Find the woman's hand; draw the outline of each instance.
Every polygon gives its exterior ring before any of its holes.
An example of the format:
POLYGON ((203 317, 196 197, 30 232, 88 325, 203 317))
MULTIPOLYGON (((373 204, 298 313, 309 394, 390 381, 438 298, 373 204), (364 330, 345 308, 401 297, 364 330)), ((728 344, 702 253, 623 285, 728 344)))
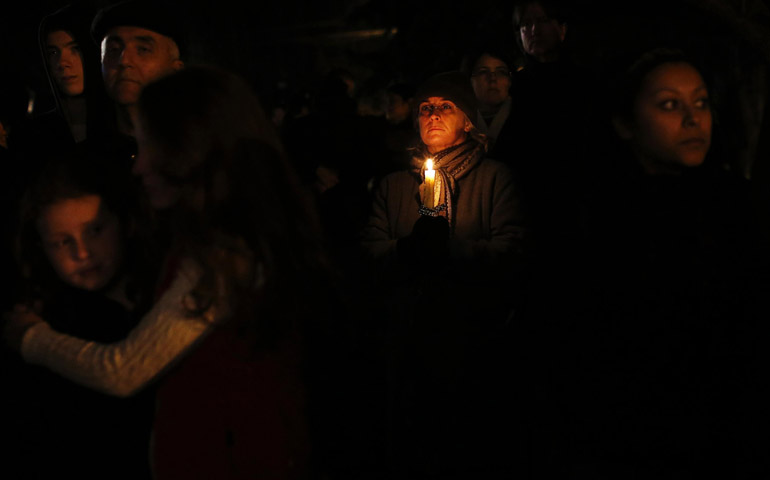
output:
POLYGON ((4 340, 7 346, 16 352, 20 351, 23 337, 27 330, 34 325, 44 321, 32 308, 26 305, 18 304, 14 306, 13 311, 4 313, 3 318, 4 322, 3 331, 4 340))

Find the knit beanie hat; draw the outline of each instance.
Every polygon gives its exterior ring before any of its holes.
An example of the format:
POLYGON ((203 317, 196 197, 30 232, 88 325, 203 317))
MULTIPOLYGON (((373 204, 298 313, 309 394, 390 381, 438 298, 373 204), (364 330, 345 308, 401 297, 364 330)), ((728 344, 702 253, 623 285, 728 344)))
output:
POLYGON ((171 10, 164 6, 163 2, 144 0, 129 0, 107 6, 98 12, 91 25, 91 37, 99 45, 109 30, 118 26, 129 26, 143 28, 171 38, 176 43, 180 53, 180 57, 184 57, 186 44, 180 22, 171 10))
POLYGON ((414 97, 415 102, 414 107, 414 111, 415 117, 419 115, 419 103, 426 101, 430 97, 441 97, 452 102, 472 121, 476 118, 477 106, 477 101, 468 76, 459 71, 451 71, 438 74, 428 79, 419 86, 414 97))

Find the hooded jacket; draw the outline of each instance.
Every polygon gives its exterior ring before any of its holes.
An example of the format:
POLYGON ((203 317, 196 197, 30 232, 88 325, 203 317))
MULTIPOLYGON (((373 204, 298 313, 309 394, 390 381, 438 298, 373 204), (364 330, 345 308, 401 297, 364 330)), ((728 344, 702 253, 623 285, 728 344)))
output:
POLYGON ((36 119, 43 135, 56 135, 56 145, 61 145, 57 141, 75 143, 107 133, 114 122, 114 115, 111 115, 111 103, 107 96, 102 82, 99 50, 90 37, 90 23, 94 15, 93 11, 81 3, 73 3, 43 18, 38 31, 38 40, 44 67, 55 102, 55 111, 44 113, 36 119), (49 33, 58 30, 65 31, 71 35, 80 48, 84 78, 84 94, 86 115, 85 131, 79 131, 77 135, 73 134, 73 115, 68 109, 67 104, 57 84, 47 59, 47 37, 49 33))

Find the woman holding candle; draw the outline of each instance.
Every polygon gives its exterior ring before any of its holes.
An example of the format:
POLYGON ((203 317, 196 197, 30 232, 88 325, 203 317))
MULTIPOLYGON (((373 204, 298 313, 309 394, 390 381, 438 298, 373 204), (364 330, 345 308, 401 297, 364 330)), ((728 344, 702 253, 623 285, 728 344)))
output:
POLYGON ((388 388, 396 402, 390 405, 393 457, 404 463, 396 466, 422 478, 470 473, 507 473, 512 456, 504 452, 517 450, 510 442, 514 427, 510 424, 507 385, 499 380, 510 373, 510 317, 516 289, 513 279, 520 275, 515 260, 520 250, 521 218, 512 174, 502 163, 484 158, 487 138, 478 133, 471 120, 476 114, 476 100, 467 75, 448 71, 426 80, 415 94, 414 115, 422 143, 413 150, 412 170, 393 173, 382 180, 376 193, 372 213, 363 233, 363 247, 374 260, 377 283, 371 304, 380 324, 388 325, 388 388))
POLYGON ((446 251, 446 261, 492 262, 515 256, 520 250, 521 216, 512 175, 501 163, 484 158, 487 139, 477 131, 469 117, 476 115, 476 100, 468 78, 459 72, 448 72, 431 77, 418 90, 415 96, 415 120, 422 143, 413 150, 412 170, 393 173, 383 180, 376 194, 372 213, 363 235, 363 248, 375 258, 398 257, 407 261, 419 259, 423 255, 432 256, 434 251, 446 251), (426 168, 430 160, 433 169, 426 168))

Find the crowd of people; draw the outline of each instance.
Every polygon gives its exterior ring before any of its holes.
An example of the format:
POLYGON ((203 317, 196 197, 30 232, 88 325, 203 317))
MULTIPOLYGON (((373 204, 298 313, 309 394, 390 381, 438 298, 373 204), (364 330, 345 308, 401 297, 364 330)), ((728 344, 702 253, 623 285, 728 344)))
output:
POLYGON ((355 102, 350 72, 331 71, 305 109, 269 110, 244 79, 219 67, 190 63, 179 18, 150 0, 126 0, 94 12, 77 2, 41 19, 38 42, 56 108, 12 123, 12 113, 0 111, 1 151, 6 170, 2 264, 6 286, 3 301, 3 477, 160 479, 689 478, 711 475, 743 479, 764 473, 765 325, 769 262, 749 180, 725 167, 730 164, 711 145, 719 140, 707 75, 687 53, 669 46, 638 52, 598 77, 572 62, 565 46, 569 25, 562 4, 548 0, 516 1, 511 16, 518 45, 479 44, 457 59, 456 70, 429 72, 415 84, 395 79, 381 93, 386 102, 378 118, 371 100, 355 102))

